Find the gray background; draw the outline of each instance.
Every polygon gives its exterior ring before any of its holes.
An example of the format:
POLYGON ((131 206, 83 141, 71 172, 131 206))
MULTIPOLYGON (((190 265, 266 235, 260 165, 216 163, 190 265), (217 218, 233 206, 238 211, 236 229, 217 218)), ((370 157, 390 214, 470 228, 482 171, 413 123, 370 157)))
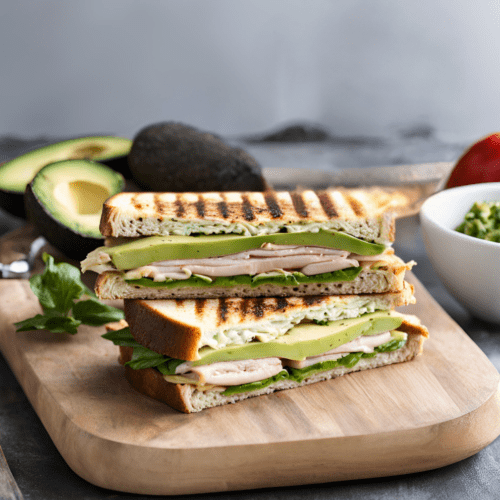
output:
POLYGON ((386 137, 417 124, 429 124, 444 141, 470 141, 499 128, 500 104, 498 85, 500 78, 500 7, 498 1, 422 0, 418 2, 353 0, 87 0, 83 2, 4 0, 0 7, 0 133, 25 137, 78 135, 104 132, 133 137, 145 124, 174 119, 226 136, 255 133, 296 120, 319 123, 338 135, 361 135, 386 137))

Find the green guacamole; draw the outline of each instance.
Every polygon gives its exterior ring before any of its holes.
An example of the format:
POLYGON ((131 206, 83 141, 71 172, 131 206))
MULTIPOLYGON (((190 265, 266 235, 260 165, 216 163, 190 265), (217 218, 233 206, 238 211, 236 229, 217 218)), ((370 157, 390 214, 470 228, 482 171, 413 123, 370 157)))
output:
POLYGON ((494 202, 475 202, 471 208, 465 216, 464 221, 455 230, 470 236, 486 240, 500 243, 500 201, 494 202))

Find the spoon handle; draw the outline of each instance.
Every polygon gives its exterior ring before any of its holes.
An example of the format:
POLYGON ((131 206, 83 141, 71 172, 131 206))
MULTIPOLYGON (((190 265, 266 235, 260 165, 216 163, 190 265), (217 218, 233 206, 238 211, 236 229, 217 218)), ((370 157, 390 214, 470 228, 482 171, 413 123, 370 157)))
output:
POLYGON ((2 450, 0 447, 0 500, 23 500, 23 496, 11 472, 4 455, 2 450))

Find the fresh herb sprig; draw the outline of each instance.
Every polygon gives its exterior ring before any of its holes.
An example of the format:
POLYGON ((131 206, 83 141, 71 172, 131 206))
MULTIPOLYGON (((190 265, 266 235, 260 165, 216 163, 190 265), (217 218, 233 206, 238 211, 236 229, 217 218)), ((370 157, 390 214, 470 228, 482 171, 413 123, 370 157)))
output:
POLYGON ((38 314, 31 318, 15 323, 18 332, 39 329, 47 330, 54 333, 63 333, 76 334, 80 324, 95 326, 100 326, 110 322, 118 321, 124 318, 124 314, 122 310, 101 303, 93 292, 82 282, 79 269, 67 263, 62 262, 55 265, 52 255, 44 253, 43 258, 45 268, 42 274, 35 275, 29 279, 31 289, 37 297, 43 310, 43 314, 38 314), (86 300, 79 300, 83 295, 90 297, 86 300))

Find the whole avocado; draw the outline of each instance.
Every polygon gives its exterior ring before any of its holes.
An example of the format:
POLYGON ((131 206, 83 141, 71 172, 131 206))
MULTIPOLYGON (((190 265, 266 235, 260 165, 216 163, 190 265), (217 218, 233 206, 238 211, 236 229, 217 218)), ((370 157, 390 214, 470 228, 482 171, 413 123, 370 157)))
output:
POLYGON ((229 146, 213 134, 202 132, 192 127, 177 122, 165 122, 148 126, 141 130, 134 139, 128 158, 129 166, 135 181, 144 189, 169 192, 244 191, 265 191, 267 186, 257 161, 242 149, 229 146))

